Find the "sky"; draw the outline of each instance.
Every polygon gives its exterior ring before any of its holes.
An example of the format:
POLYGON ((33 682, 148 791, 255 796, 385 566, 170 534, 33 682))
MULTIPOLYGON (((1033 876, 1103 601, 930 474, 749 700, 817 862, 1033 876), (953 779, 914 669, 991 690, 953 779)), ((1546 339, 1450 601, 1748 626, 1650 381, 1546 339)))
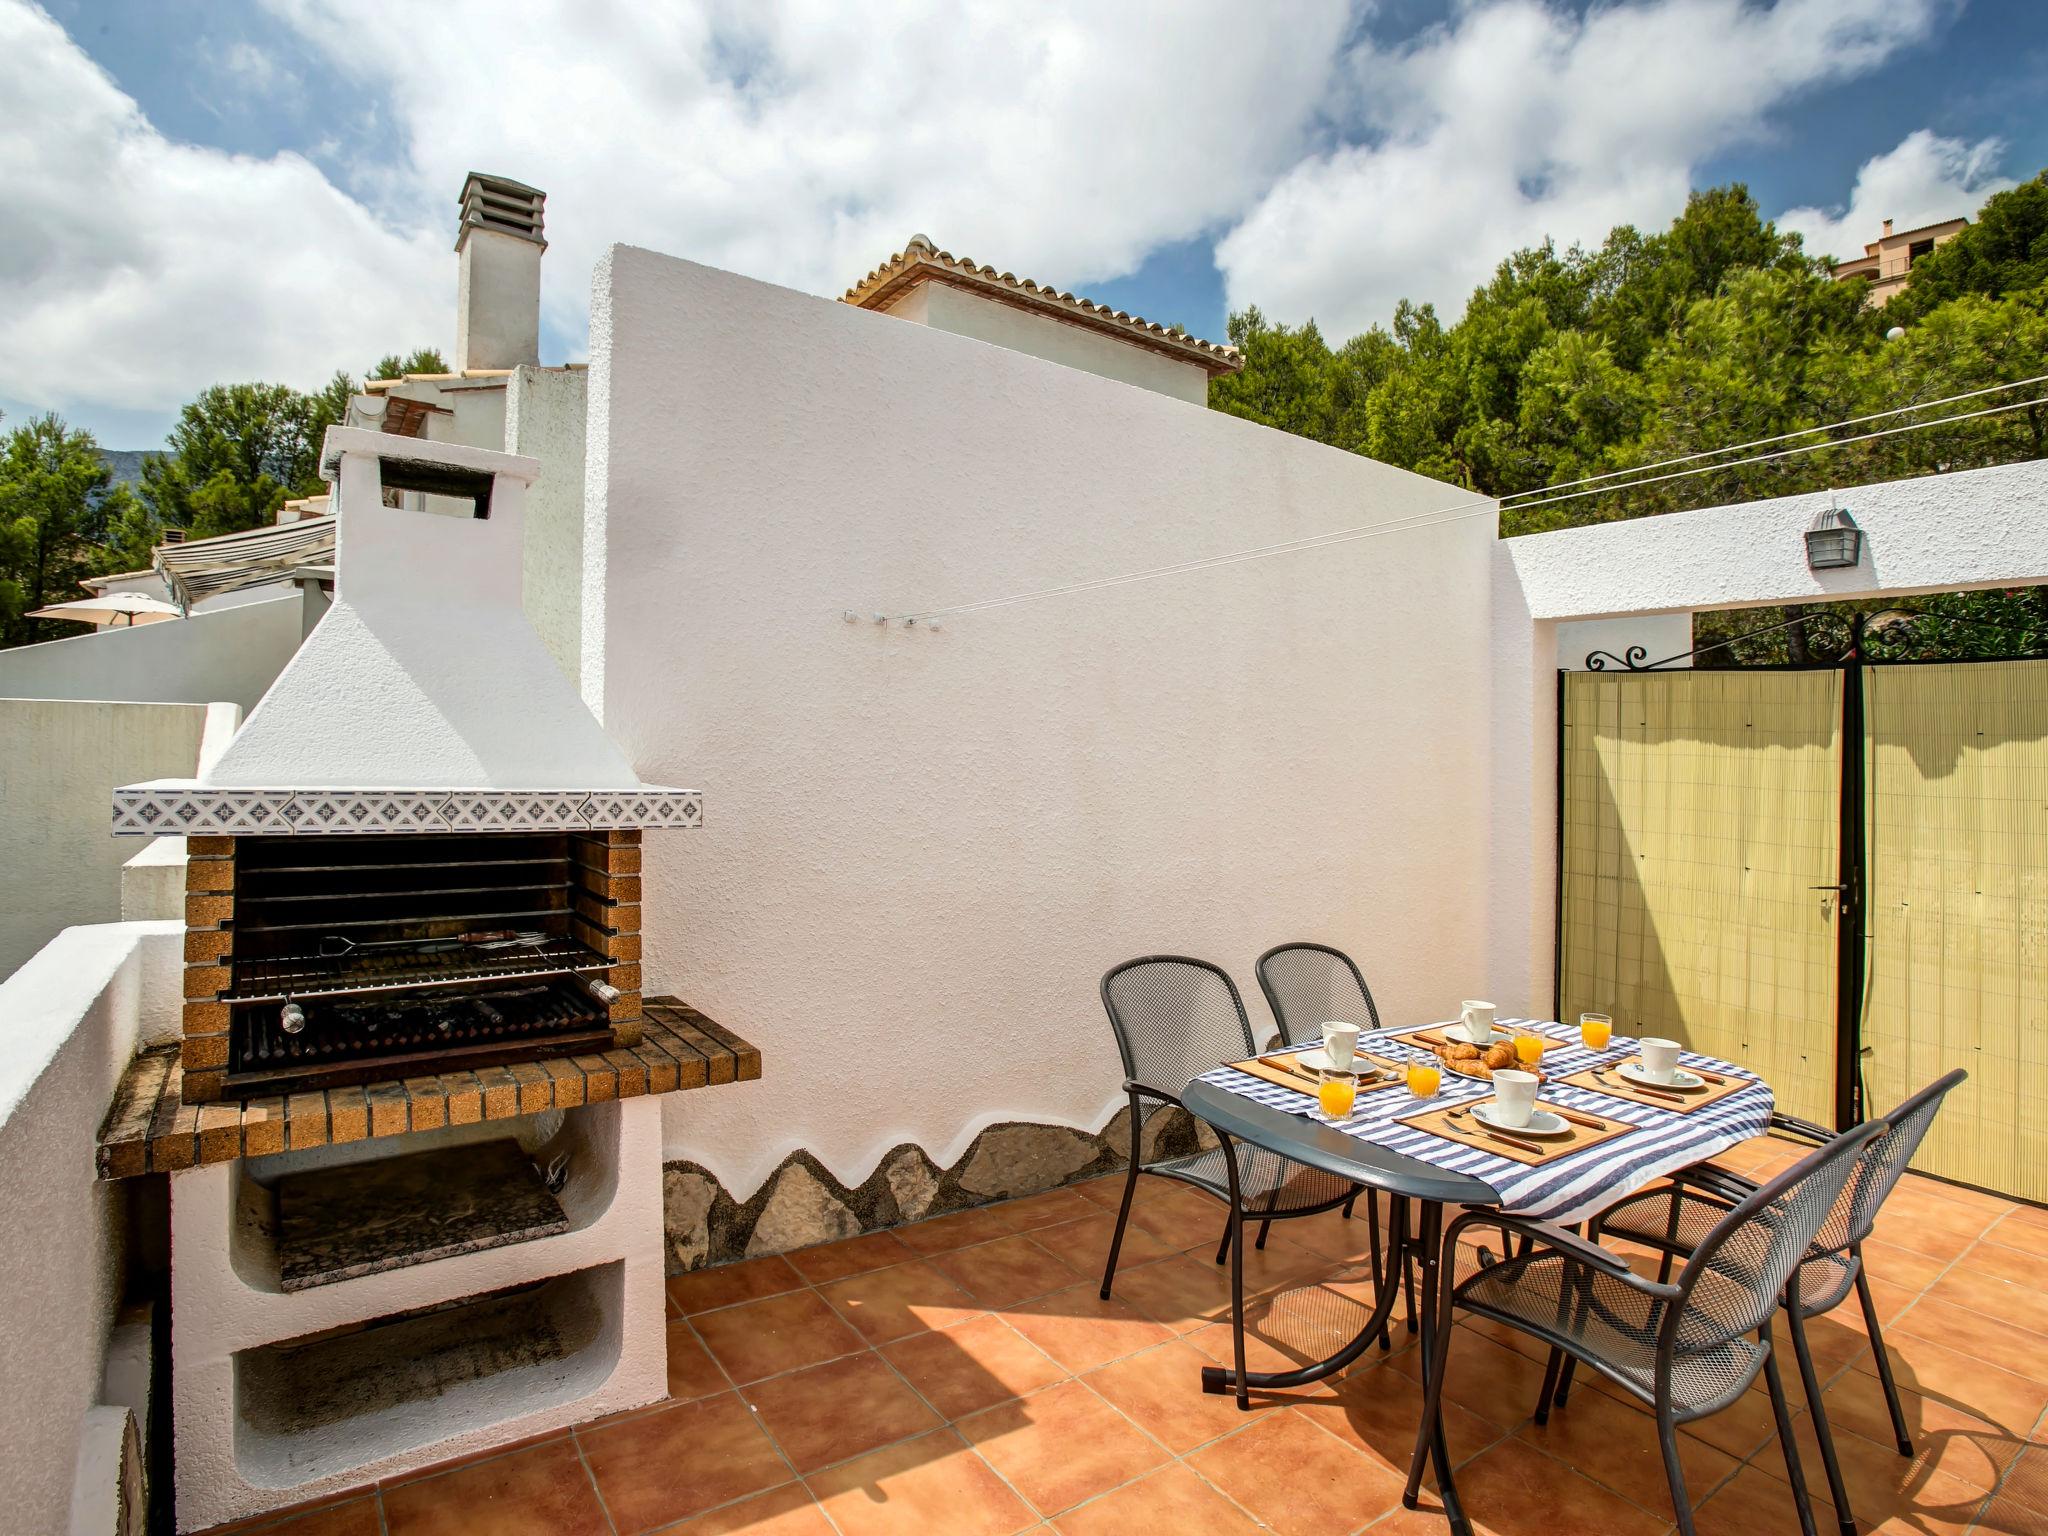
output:
POLYGON ((639 244, 823 295, 835 295, 922 231, 944 249, 1221 340, 1229 312, 1255 303, 1274 320, 1316 319, 1333 342, 1389 320, 1400 298, 1434 302, 1448 320, 1509 250, 1543 240, 1595 243, 1616 223, 1661 227, 1695 188, 1744 180, 1767 213, 1825 254, 1855 255, 1887 216, 1903 227, 1963 212, 2048 165, 2048 0, 1174 0, 1035 0, 1030 6, 788 0, 407 0, 0 0, 0 416, 55 410, 115 448, 156 447, 182 403, 210 383, 264 378, 306 388, 423 344, 453 350, 455 200, 469 169, 503 174, 547 190, 543 360, 584 357, 591 268, 609 244, 639 244))

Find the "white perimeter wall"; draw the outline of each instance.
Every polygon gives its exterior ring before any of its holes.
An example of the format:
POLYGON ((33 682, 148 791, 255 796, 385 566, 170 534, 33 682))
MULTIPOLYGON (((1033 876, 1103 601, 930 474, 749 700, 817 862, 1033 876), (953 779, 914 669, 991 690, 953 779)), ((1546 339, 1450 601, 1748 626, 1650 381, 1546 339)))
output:
POLYGON ((1098 1128, 1119 1104, 1121 1073, 1095 987, 1107 966, 1149 951, 1189 952, 1225 964, 1264 1019, 1251 962, 1275 942, 1320 938, 1356 954, 1391 1019, 1440 1018, 1486 974, 1492 629, 1488 613, 1495 521, 1488 503, 1418 477, 1156 394, 930 329, 627 247, 601 262, 594 293, 584 660, 586 693, 644 777, 707 790, 706 830, 647 839, 647 988, 678 992, 762 1047, 765 1079, 670 1101, 666 1152, 706 1163, 743 1197, 791 1148, 805 1146, 853 1183, 895 1142, 916 1141, 944 1164, 987 1122, 1022 1118, 1098 1128), (913 612, 1449 508, 1478 515, 1322 550, 956 618, 939 633, 841 621, 841 610, 913 612))
POLYGON ((95 633, 0 651, 0 699, 107 699, 169 703, 232 702, 251 710, 299 646, 305 627, 304 601, 295 589, 260 602, 196 612, 186 619, 139 626, 113 626, 95 633))
POLYGON ((580 673, 582 555, 588 374, 584 370, 521 367, 508 381, 503 449, 539 459, 545 468, 525 493, 523 600, 525 613, 564 672, 574 680, 580 673))
POLYGON ((0 1168, 6 1169, 6 1196, 0 1206, 0 1440, 0 1487, 6 1494, 6 1530, 53 1534, 71 1529, 73 1477, 86 1412, 100 1400, 108 1336, 120 1295, 124 1187, 95 1178, 96 1131, 138 1040, 172 1037, 178 1028, 182 923, 131 923, 67 929, 0 987, 0 1168))
MULTIPOLYGON (((111 793, 115 786, 160 777, 191 776, 198 761, 208 712, 205 705, 0 699, 0 977, 6 976, 68 924, 106 922, 121 914, 121 866, 138 851, 135 839, 116 839, 111 832, 111 793)), ((0 1040, 11 1034, 13 1021, 0 1014, 0 1040)))

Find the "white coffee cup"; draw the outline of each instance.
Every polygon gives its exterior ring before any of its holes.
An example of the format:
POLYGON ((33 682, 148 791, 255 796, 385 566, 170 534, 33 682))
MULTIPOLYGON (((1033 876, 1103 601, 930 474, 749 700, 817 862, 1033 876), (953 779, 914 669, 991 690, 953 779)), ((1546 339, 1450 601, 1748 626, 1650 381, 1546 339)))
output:
POLYGON ((1503 1122, 1512 1127, 1526 1127, 1532 1118, 1540 1079, 1535 1073, 1510 1069, 1496 1069, 1492 1076, 1498 1115, 1503 1122))
POLYGON ((1454 1030, 1458 1037, 1469 1043, 1483 1045, 1490 1043, 1493 1037, 1495 1024, 1495 1005, 1489 1001, 1467 1000, 1461 1003, 1460 1019, 1454 1030))
POLYGON ((1657 1083, 1669 1083, 1674 1080, 1679 1066, 1680 1044, 1669 1039, 1645 1037, 1639 1040, 1641 1068, 1645 1076, 1657 1083))
POLYGON ((1346 1022, 1332 1022, 1323 1024, 1324 1051, 1332 1066, 1339 1070, 1350 1070, 1354 1062, 1357 1042, 1361 1032, 1359 1026, 1346 1022))

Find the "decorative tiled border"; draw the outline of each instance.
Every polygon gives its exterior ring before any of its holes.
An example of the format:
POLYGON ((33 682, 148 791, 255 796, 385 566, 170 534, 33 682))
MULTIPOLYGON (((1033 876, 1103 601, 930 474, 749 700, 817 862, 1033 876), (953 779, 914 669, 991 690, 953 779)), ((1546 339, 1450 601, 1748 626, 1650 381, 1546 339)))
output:
POLYGON ((692 829, 703 825, 702 792, 651 787, 635 791, 272 789, 140 784, 113 790, 114 835, 317 835, 559 830, 692 829))

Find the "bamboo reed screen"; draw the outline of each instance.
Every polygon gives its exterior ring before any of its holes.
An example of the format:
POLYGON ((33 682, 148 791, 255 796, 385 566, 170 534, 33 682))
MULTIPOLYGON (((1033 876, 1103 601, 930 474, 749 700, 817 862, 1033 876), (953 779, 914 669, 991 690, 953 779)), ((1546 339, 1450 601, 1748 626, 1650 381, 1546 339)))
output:
POLYGON ((1966 1067, 1972 1078, 1947 1101, 1915 1163, 1928 1172, 2035 1200, 2048 1199, 2048 662, 2000 662, 1870 669, 1866 683, 1866 786, 1870 863, 1868 981, 1862 1034, 1869 1108, 1877 1113, 1955 1066, 1966 1067))
POLYGON ((1699 671, 1638 674, 1569 673, 1564 694, 1561 970, 1564 1018, 1591 1008, 1613 1014, 1617 1032, 1668 1037, 1756 1070, 1771 1084, 1783 1109, 1833 1123, 1836 1021, 1836 907, 1832 892, 1812 889, 1838 882, 1841 685, 1837 672, 1699 671))

